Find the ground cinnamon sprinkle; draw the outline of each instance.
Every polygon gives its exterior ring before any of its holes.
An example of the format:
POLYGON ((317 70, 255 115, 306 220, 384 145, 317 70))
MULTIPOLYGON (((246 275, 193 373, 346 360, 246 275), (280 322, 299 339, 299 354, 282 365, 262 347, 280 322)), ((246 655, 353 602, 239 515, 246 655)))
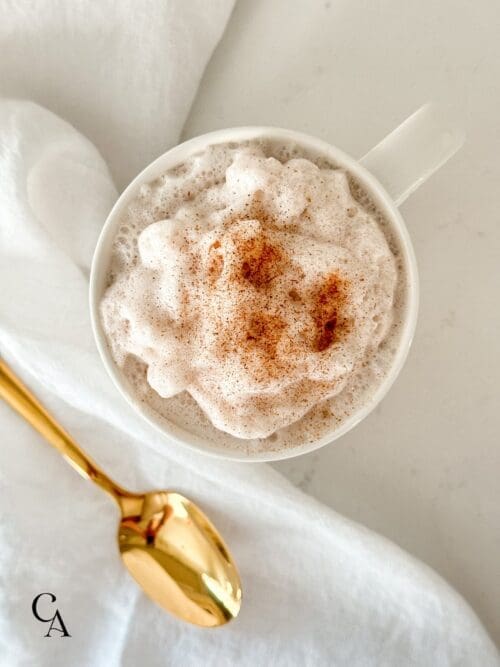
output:
POLYGON ((208 276, 210 284, 213 286, 221 274, 222 272, 224 262, 223 257, 220 253, 214 252, 219 249, 221 245, 220 241, 216 240, 209 248, 210 256, 210 260, 208 266, 208 276))
POLYGON ((313 306, 312 315, 316 329, 316 333, 314 341, 314 349, 319 352, 324 351, 343 336, 349 330, 349 321, 343 314, 348 298, 348 282, 337 274, 333 273, 326 278, 313 295, 313 306))
MULTIPOLYGON (((232 324, 228 332, 227 323, 221 327, 228 337, 225 345, 219 340, 226 353, 230 350, 245 349, 251 354, 257 354, 262 364, 261 372, 275 375, 280 366, 277 356, 277 348, 286 330, 286 320, 259 303, 261 290, 271 287, 273 280, 284 274, 290 267, 290 261, 287 254, 279 244, 271 243, 265 233, 247 238, 234 239, 235 256, 233 260, 232 280, 236 283, 249 283, 256 289, 254 303, 256 308, 249 310, 247 306, 232 324)), ((287 293, 291 305, 300 303, 312 318, 314 325, 312 348, 315 352, 323 352, 348 332, 350 327, 350 321, 344 314, 349 295, 348 281, 337 273, 330 273, 309 295, 302 294, 293 286, 287 293)), ((225 258, 218 251, 221 246, 220 241, 215 241, 210 247, 211 258, 208 269, 210 281, 213 285, 222 272, 225 258)), ((287 304, 283 303, 279 306, 285 309, 286 315, 287 304)))
POLYGON ((237 243, 237 249, 238 253, 241 258, 241 270, 240 277, 249 282, 256 288, 265 287, 275 278, 282 273, 286 262, 286 257, 283 250, 269 242, 264 235, 261 235, 242 240, 237 243))
POLYGON ((242 318, 245 322, 244 333, 244 343, 246 347, 254 350, 263 353, 267 359, 275 360, 278 344, 286 325, 284 321, 278 316, 261 311, 261 312, 250 313, 242 318))

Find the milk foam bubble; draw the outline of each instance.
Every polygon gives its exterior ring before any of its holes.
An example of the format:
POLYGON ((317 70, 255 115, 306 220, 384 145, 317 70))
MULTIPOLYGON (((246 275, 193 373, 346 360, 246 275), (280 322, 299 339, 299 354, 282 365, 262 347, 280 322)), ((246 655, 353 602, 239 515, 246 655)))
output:
POLYGON ((101 303, 102 323, 114 358, 148 408, 174 422, 230 446, 274 448, 318 437, 318 426, 341 424, 378 385, 392 360, 391 344, 398 321, 402 272, 378 213, 356 196, 348 173, 256 143, 212 146, 150 184, 142 186, 123 219, 114 242, 109 284, 101 303))

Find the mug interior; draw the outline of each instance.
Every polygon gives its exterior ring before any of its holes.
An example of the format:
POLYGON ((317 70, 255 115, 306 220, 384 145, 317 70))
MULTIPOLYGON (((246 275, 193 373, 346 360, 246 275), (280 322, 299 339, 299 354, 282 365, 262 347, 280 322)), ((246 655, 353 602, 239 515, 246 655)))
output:
POLYGON ((122 193, 108 216, 98 240, 93 259, 90 280, 90 306, 92 326, 97 346, 105 367, 119 390, 131 406, 147 421, 171 439, 183 445, 213 456, 252 462, 277 460, 289 458, 313 451, 335 440, 350 430, 372 411, 385 395, 397 377, 406 359, 415 329, 418 307, 418 277, 415 257, 410 238, 403 220, 397 208, 376 178, 355 160, 335 147, 319 139, 290 130, 270 127, 243 127, 217 131, 194 138, 179 145, 164 154, 144 169, 122 193), (123 213, 135 197, 140 186, 156 179, 161 175, 212 144, 232 142, 241 142, 260 139, 294 144, 325 159, 350 173, 367 193, 390 224, 392 232, 397 237, 407 276, 406 306, 398 345, 390 369, 368 401, 341 424, 313 442, 271 451, 249 451, 217 445, 170 422, 143 407, 132 393, 122 372, 112 358, 100 320, 99 304, 105 289, 113 242, 123 213))

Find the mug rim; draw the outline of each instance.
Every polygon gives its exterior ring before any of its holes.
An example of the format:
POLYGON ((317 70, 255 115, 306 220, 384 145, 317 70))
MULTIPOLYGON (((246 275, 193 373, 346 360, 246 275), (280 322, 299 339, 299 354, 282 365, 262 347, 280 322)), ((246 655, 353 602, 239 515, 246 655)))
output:
POLYGON ((132 409, 167 438, 175 443, 216 458, 246 462, 267 462, 287 459, 309 453, 335 441, 353 428, 369 415, 385 396, 397 378, 406 361, 416 327, 419 299, 419 287, 417 263, 412 243, 404 221, 396 205, 377 178, 360 163, 336 146, 311 135, 283 128, 268 126, 242 126, 213 131, 187 140, 166 151, 147 166, 134 178, 119 196, 108 215, 100 233, 93 255, 90 275, 89 300, 92 331, 102 362, 115 385, 132 409), (112 243, 122 213, 136 195, 140 186, 153 180, 194 154, 213 144, 244 141, 261 138, 295 142, 324 156, 356 177, 391 223, 391 227, 397 235, 403 253, 407 274, 407 304, 400 337, 390 369, 369 399, 337 428, 332 429, 316 440, 280 450, 249 452, 243 448, 239 449, 216 445, 154 414, 152 410, 145 409, 129 389, 122 371, 113 359, 100 321, 99 304, 103 292, 112 243))

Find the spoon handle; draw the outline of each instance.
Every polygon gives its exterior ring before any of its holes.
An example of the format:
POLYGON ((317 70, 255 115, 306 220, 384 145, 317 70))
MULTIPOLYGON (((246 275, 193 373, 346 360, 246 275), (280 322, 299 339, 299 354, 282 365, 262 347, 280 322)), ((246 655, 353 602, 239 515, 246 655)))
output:
POLYGON ((0 358, 0 396, 29 423, 52 445, 62 454, 66 461, 84 477, 94 482, 109 494, 120 504, 120 498, 123 494, 123 490, 104 473, 99 468, 79 447, 73 439, 55 420, 45 409, 28 389, 22 383, 4 361, 0 358))

